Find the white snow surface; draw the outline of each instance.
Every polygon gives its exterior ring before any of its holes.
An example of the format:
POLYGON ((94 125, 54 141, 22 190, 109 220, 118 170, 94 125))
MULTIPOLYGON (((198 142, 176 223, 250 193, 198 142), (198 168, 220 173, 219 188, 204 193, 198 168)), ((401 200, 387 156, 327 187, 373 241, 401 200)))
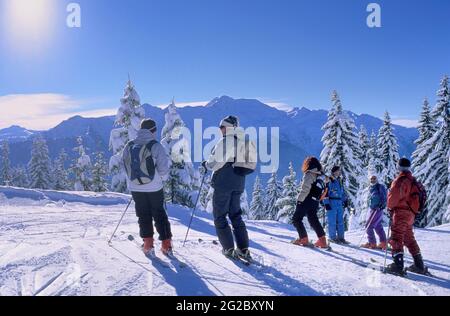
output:
MULTIPOLYGON (((130 196, 114 193, 64 192, 34 190, 0 187, 0 295, 114 295, 118 296, 165 295, 243 295, 247 296, 278 295, 450 295, 450 224, 430 229, 416 229, 416 235, 427 264, 436 278, 432 278, 410 274, 407 279, 389 275, 360 266, 354 262, 369 262, 372 257, 382 266, 384 253, 376 251, 333 245, 333 253, 295 246, 288 243, 297 235, 290 225, 269 221, 247 221, 253 255, 264 263, 264 267, 247 267, 224 258, 220 253, 220 247, 213 243, 216 238, 211 214, 198 211, 185 248, 182 244, 190 214, 190 209, 168 205, 168 211, 174 236, 175 253, 188 267, 182 268, 166 259, 157 251, 158 256, 168 263, 168 267, 152 263, 144 257, 137 245, 126 238, 131 234, 139 241, 137 221, 132 204, 110 247, 107 242, 129 200, 130 196)), ((362 231, 347 232, 348 239, 354 243, 359 242, 362 231)), ((409 265, 412 258, 407 254, 406 260, 409 265)))

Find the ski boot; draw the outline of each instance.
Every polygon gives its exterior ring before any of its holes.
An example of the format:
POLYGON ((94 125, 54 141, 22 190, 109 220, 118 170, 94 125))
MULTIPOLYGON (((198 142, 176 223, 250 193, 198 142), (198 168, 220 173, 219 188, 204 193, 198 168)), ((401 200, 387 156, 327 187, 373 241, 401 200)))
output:
POLYGON ((369 243, 369 242, 365 244, 363 244, 360 246, 361 248, 370 249, 377 249, 377 245, 373 243, 369 243))
POLYGON ((167 239, 162 241, 161 251, 164 255, 169 256, 173 255, 173 250, 172 243, 171 239, 167 239))
POLYGON ((142 246, 142 250, 145 256, 150 257, 154 257, 155 255, 154 243, 154 239, 151 237, 147 238, 143 238, 144 243, 142 246))
POLYGON ((338 240, 338 244, 344 245, 348 245, 351 243, 349 242, 346 240, 345 239, 345 238, 339 238, 338 240))
POLYGON ((429 275, 428 269, 424 264, 423 259, 421 254, 416 254, 418 255, 413 256, 414 262, 414 264, 408 267, 407 270, 417 274, 428 275, 429 275))
POLYGON ((330 248, 327 242, 327 240, 325 236, 321 236, 323 237, 320 237, 318 241, 314 244, 315 247, 324 249, 328 249, 330 248))
POLYGON ((236 252, 235 252, 234 248, 231 248, 227 250, 225 249, 222 250, 222 254, 226 257, 233 260, 237 258, 236 252))
POLYGON ((310 241, 309 243, 308 237, 304 237, 304 238, 294 240, 293 242, 292 240, 292 244, 299 246, 310 246, 310 241))
POLYGON ((333 239, 329 239, 329 241, 330 243, 339 244, 339 239, 335 238, 333 239))
POLYGON ((375 249, 377 249, 385 251, 387 248, 387 243, 385 242, 380 242, 376 247, 375 249))
POLYGON ((235 251, 235 256, 246 261, 251 262, 252 260, 252 256, 251 258, 250 251, 247 249, 242 250, 238 248, 235 251))
POLYGON ((393 255, 393 258, 394 262, 387 266, 384 272, 390 274, 396 275, 398 276, 402 276, 402 277, 406 275, 406 271, 404 269, 404 257, 403 253, 398 253, 393 255))

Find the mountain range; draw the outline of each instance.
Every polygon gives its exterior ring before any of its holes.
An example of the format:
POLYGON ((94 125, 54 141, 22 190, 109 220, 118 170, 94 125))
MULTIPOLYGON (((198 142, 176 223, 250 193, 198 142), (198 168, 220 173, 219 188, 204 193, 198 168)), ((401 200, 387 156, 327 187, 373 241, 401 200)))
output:
MULTIPOLYGON (((319 155, 322 149, 322 144, 321 140, 323 133, 321 129, 327 119, 328 111, 324 110, 310 110, 304 107, 294 109, 288 112, 276 109, 255 99, 236 99, 226 96, 222 96, 214 99, 205 106, 190 106, 179 108, 178 112, 189 129, 193 130, 194 119, 201 118, 203 122, 203 128, 218 125, 221 119, 230 114, 238 116, 242 126, 267 127, 280 126, 280 176, 286 174, 289 161, 293 161, 297 171, 302 161, 308 155, 319 155)), ((75 116, 46 131, 34 131, 18 126, 13 126, 0 130, 0 140, 8 140, 10 144, 11 159, 12 165, 26 165, 30 159, 32 139, 37 133, 42 133, 47 140, 51 158, 54 159, 63 147, 72 159, 77 155, 73 150, 78 136, 82 136, 88 153, 103 151, 108 159, 111 155, 109 148, 109 136, 114 124, 114 116, 110 116, 95 118, 87 118, 79 116, 75 116)), ((414 141, 418 136, 417 129, 394 125, 394 132, 398 139, 400 155, 409 157, 415 148, 414 141)), ((380 118, 365 114, 358 115, 352 112, 348 112, 354 119, 357 127, 364 124, 369 134, 373 131, 377 133, 383 122, 380 118)), ((161 129, 164 124, 164 118, 165 110, 149 104, 143 104, 146 116, 155 120, 161 129)))

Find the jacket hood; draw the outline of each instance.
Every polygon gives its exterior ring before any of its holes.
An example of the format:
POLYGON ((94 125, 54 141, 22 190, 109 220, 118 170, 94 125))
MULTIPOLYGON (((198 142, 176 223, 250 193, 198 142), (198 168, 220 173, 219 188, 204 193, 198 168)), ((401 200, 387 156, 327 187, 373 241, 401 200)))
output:
POLYGON ((147 129, 142 129, 138 130, 136 139, 133 141, 137 144, 142 145, 149 143, 151 141, 156 139, 155 135, 149 130, 147 129))

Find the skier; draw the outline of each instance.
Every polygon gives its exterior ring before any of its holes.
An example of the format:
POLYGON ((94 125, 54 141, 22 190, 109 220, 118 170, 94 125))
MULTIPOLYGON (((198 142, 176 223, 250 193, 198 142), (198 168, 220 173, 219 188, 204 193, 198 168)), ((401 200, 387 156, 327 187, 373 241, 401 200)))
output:
POLYGON ((327 213, 328 233, 330 242, 341 244, 349 244, 345 239, 344 212, 344 208, 348 206, 348 200, 341 178, 341 171, 339 166, 334 166, 331 171, 332 174, 327 184, 326 195, 322 200, 322 202, 325 206, 327 213))
POLYGON ((391 231, 392 235, 389 242, 392 247, 392 254, 394 262, 386 267, 386 272, 398 275, 404 275, 404 260, 403 247, 406 246, 413 257, 415 263, 407 269, 416 273, 426 274, 428 269, 425 267, 419 246, 416 241, 413 230, 413 226, 416 214, 420 208, 419 186, 416 180, 413 176, 410 170, 411 166, 411 162, 405 158, 401 158, 398 163, 398 168, 399 174, 393 182, 389 191, 387 204, 392 221, 391 231))
POLYGON ((169 172, 170 161, 163 147, 156 139, 155 134, 157 130, 155 121, 148 119, 144 119, 141 123, 141 129, 138 131, 136 139, 129 142, 124 149, 122 154, 122 158, 127 174, 127 185, 135 202, 136 213, 140 229, 140 235, 144 242, 143 249, 144 254, 150 257, 155 255, 154 244, 153 220, 159 235, 159 238, 162 242, 161 250, 164 255, 170 255, 172 251, 172 237, 171 228, 164 205, 163 181, 167 180, 169 172))
POLYGON ((293 241, 293 244, 301 246, 309 246, 310 244, 306 230, 302 220, 306 215, 309 223, 314 230, 319 240, 313 245, 319 248, 328 248, 329 246, 327 242, 325 232, 318 218, 317 214, 320 199, 325 187, 324 181, 320 178, 322 175, 322 167, 318 159, 314 157, 309 157, 304 160, 302 167, 303 177, 297 202, 296 210, 293 216, 292 221, 299 234, 299 239, 293 241))
POLYGON ((362 248, 373 249, 380 249, 385 250, 387 245, 386 244, 386 235, 382 223, 383 215, 383 211, 386 206, 386 189, 384 185, 379 183, 377 178, 374 174, 370 179, 371 184, 369 190, 369 202, 370 212, 368 220, 366 226, 366 230, 368 238, 368 243, 361 245, 362 248), (376 232, 380 240, 379 246, 376 243, 375 231, 376 232))
POLYGON ((218 238, 223 249, 222 252, 226 257, 233 258, 241 258, 245 260, 251 260, 249 248, 249 239, 247 229, 242 217, 242 210, 240 204, 241 197, 245 188, 245 175, 240 174, 235 170, 234 165, 236 161, 237 144, 240 138, 239 131, 239 121, 237 117, 233 116, 228 116, 221 121, 219 126, 222 133, 223 137, 215 146, 207 161, 202 163, 206 173, 209 170, 213 171, 211 182, 214 191, 212 199, 214 222, 218 238), (231 230, 227 217, 230 219, 233 229, 231 230), (236 250, 234 241, 236 241, 236 250))

